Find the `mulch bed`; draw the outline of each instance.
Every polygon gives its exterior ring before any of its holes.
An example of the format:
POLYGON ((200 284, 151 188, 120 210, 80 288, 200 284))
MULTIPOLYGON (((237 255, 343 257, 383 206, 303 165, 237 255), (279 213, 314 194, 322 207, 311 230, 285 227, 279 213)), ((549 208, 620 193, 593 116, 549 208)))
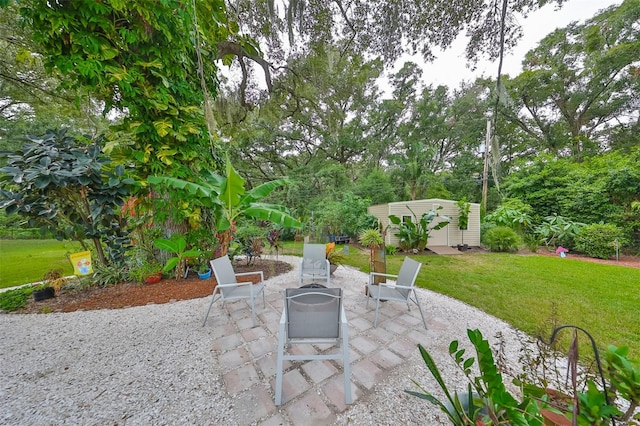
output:
MULTIPOLYGON (((204 280, 199 279, 195 273, 189 275, 186 279, 176 280, 172 278, 166 278, 155 284, 122 283, 117 285, 102 287, 95 287, 79 290, 62 290, 55 298, 37 302, 32 299, 26 307, 16 312, 19 313, 70 312, 81 310, 115 309, 152 304, 161 304, 176 301, 210 296, 215 288, 216 282, 214 277, 204 280)), ((291 265, 283 261, 264 260, 258 259, 252 265, 240 264, 233 266, 236 273, 262 270, 265 279, 285 273, 292 269, 291 265)), ((255 277, 239 277, 237 281, 247 281, 251 278, 255 282, 255 277)))

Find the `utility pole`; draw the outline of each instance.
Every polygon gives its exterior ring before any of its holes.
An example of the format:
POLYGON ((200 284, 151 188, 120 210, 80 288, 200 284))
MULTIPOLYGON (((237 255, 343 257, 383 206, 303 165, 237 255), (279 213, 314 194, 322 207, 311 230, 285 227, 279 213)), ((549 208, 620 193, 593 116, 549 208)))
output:
POLYGON ((484 162, 482 184, 483 182, 482 191, 482 195, 481 210, 483 213, 486 212, 487 201, 488 183, 488 177, 489 155, 489 150, 491 138, 491 121, 487 120, 486 136, 485 141, 484 158, 484 162))

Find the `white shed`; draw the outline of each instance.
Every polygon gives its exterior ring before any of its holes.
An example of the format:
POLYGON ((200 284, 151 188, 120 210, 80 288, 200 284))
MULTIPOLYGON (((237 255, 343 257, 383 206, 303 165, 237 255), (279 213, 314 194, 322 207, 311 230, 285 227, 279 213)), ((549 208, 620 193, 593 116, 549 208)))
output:
MULTIPOLYGON (((455 246, 463 243, 463 234, 458 225, 459 210, 455 201, 440 199, 425 199, 419 200, 396 202, 371 206, 368 209, 368 213, 378 218, 384 230, 390 223, 388 216, 394 215, 402 219, 409 216, 413 221, 413 215, 409 209, 413 211, 418 218, 430 210, 442 207, 437 213, 451 218, 450 224, 439 230, 431 231, 427 246, 455 246)), ((470 203, 468 229, 464 231, 464 244, 471 246, 480 246, 480 203, 470 203)), ((398 245, 399 241, 394 230, 390 228, 385 238, 387 245, 398 245)), ((437 217, 430 225, 432 226, 443 219, 437 217)))

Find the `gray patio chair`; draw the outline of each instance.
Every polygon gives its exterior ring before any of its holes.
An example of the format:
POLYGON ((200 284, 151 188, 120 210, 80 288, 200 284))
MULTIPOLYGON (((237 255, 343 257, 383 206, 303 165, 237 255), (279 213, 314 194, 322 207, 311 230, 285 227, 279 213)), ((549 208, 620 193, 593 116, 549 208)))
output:
POLYGON ((282 387, 283 365, 285 360, 315 360, 342 359, 344 374, 345 404, 352 404, 350 373, 348 334, 348 326, 342 302, 342 289, 338 288, 322 289, 297 288, 285 290, 285 299, 284 308, 279 325, 275 403, 278 406, 282 404, 282 387), (327 354, 290 354, 285 350, 293 344, 332 344, 333 342, 341 351, 327 354))
POLYGON ((217 284, 213 292, 211 300, 203 323, 203 327, 205 325, 212 306, 215 301, 221 299, 223 305, 228 300, 249 299, 251 304, 253 326, 256 326, 255 301, 262 292, 263 303, 266 308, 264 275, 262 271, 239 273, 234 272, 231 262, 228 256, 224 256, 210 261, 211 266, 215 276, 217 284), (260 281, 255 284, 248 282, 238 283, 236 277, 241 276, 249 276, 252 275, 260 275, 260 281))
POLYGON ((380 303, 380 301, 393 301, 406 303, 409 310, 410 310, 409 300, 418 306, 425 328, 427 328, 426 322, 416 293, 414 284, 422 264, 406 256, 398 275, 386 274, 375 272, 370 272, 368 287, 367 308, 371 297, 376 300, 376 308, 374 322, 374 327, 377 327, 377 323, 380 303), (380 283, 374 286, 375 278, 382 276, 392 278, 396 278, 395 282, 380 283))
POLYGON ((327 286, 330 284, 330 264, 326 257, 326 249, 325 244, 304 244, 303 249, 303 257, 300 261, 300 267, 299 284, 302 285, 305 279, 313 279, 314 281, 318 279, 325 281, 327 286))

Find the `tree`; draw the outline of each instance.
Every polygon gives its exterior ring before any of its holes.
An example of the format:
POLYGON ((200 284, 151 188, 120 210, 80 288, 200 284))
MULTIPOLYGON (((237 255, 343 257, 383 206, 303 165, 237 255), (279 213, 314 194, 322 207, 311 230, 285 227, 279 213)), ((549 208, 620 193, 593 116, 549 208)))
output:
POLYGON ((143 1, 124 1, 114 0, 99 2, 84 0, 69 2, 50 2, 43 0, 25 1, 21 11, 25 22, 32 33, 37 50, 42 53, 45 67, 65 76, 64 87, 85 89, 104 102, 104 114, 113 111, 124 116, 122 125, 115 130, 129 137, 114 144, 125 150, 128 161, 132 158, 138 163, 140 176, 145 177, 148 173, 169 170, 178 175, 186 176, 206 164, 202 160, 211 162, 215 153, 205 121, 203 106, 207 104, 207 95, 215 97, 217 69, 213 61, 218 58, 214 45, 230 37, 235 26, 226 19, 226 9, 223 1, 185 3, 173 0, 150 4, 143 1), (207 17, 196 22, 196 14, 201 17, 207 17))
POLYGON ((627 122, 629 117, 637 117, 638 95, 637 59, 640 55, 640 30, 636 24, 640 16, 640 2, 636 0, 627 0, 619 6, 607 9, 582 25, 574 23, 565 28, 556 30, 543 39, 538 47, 527 53, 523 63, 524 71, 507 85, 516 103, 507 115, 525 131, 538 139, 542 147, 554 155, 565 155, 567 149, 573 158, 579 160, 608 147, 608 136, 616 123, 627 122), (526 111, 526 115, 518 114, 522 110, 526 111))
POLYGON ((41 138, 30 137, 20 150, 8 155, 8 164, 0 169, 4 175, 0 176, 0 208, 5 208, 8 214, 19 214, 28 219, 31 227, 40 226, 51 232, 59 239, 74 239, 84 244, 83 239, 92 239, 99 260, 104 264, 122 263, 125 250, 129 242, 125 224, 120 215, 120 209, 126 196, 130 193, 134 181, 126 177, 124 166, 111 167, 109 158, 102 153, 102 137, 84 142, 65 135, 65 130, 58 133, 49 132, 41 138), (103 242, 109 251, 106 256, 103 250, 103 242))
POLYGON ((149 176, 149 183, 160 184, 183 192, 190 197, 195 198, 202 206, 212 209, 215 217, 215 225, 221 247, 221 256, 226 255, 236 221, 242 218, 251 218, 269 221, 281 226, 290 227, 301 227, 300 223, 294 218, 289 215, 285 207, 278 205, 259 202, 277 188, 288 183, 283 179, 267 182, 248 191, 245 189, 244 180, 233 167, 227 157, 224 176, 212 173, 205 174, 200 183, 191 182, 167 176, 149 176))
POLYGON ((60 76, 55 73, 47 73, 44 68, 41 56, 36 51, 29 29, 21 25, 20 13, 16 5, 12 4, 4 8, 0 18, 0 148, 12 151, 20 148, 21 142, 25 134, 42 135, 49 129, 68 127, 78 135, 87 134, 97 135, 107 127, 97 116, 98 106, 85 95, 81 96, 79 92, 67 90, 60 87, 60 76), (55 108, 56 114, 50 112, 55 108))
MULTIPOLYGON (((248 33, 257 38, 262 35, 261 41, 281 60, 287 45, 298 51, 319 43, 327 43, 342 39, 348 41, 350 49, 374 56, 384 57, 387 63, 392 63, 404 53, 420 53, 427 59, 433 58, 434 47, 447 48, 464 31, 470 38, 467 48, 467 58, 474 59, 483 54, 488 54, 492 59, 498 56, 500 41, 500 9, 494 1, 461 2, 418 2, 402 0, 391 0, 380 4, 366 0, 324 2, 312 0, 306 2, 290 0, 282 5, 272 0, 265 2, 244 0, 235 2, 235 7, 230 12, 235 20, 242 23, 248 33), (288 38, 280 36, 287 33, 288 38)), ((552 0, 508 0, 509 18, 506 23, 505 38, 507 47, 515 46, 521 35, 516 15, 525 15, 546 4, 563 2, 552 0)))

